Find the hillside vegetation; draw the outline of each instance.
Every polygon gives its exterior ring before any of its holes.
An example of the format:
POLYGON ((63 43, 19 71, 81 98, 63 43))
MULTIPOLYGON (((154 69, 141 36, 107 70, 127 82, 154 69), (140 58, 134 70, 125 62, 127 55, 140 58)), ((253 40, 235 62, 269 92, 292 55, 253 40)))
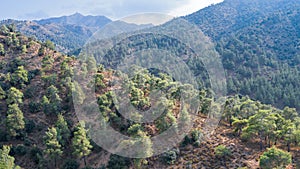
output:
MULTIPOLYGON (((86 63, 86 68, 81 69, 88 72, 93 69, 97 70, 95 84, 98 103, 101 116, 118 131, 126 135, 137 138, 147 147, 146 155, 153 153, 150 138, 177 124, 194 122, 193 130, 186 136, 182 142, 164 154, 146 159, 131 159, 113 155, 97 146, 87 135, 91 129, 88 121, 84 127, 78 123, 73 107, 72 91, 77 101, 83 103, 86 97, 81 87, 76 82, 72 82, 73 66, 79 64, 75 58, 65 56, 53 50, 54 46, 51 42, 45 43, 40 43, 26 37, 15 31, 13 26, 2 26, 0 35, 1 53, 1 120, 1 144, 6 145, 1 152, 1 156, 9 156, 13 165, 17 165, 23 168, 83 168, 87 166, 95 168, 177 168, 185 167, 228 168, 246 167, 253 168, 258 167, 260 154, 265 151, 267 156, 268 151, 278 151, 270 149, 266 152, 266 148, 274 145, 292 153, 286 153, 294 157, 293 165, 299 165, 298 145, 300 141, 299 117, 295 109, 287 108, 280 110, 245 97, 233 97, 228 99, 225 105, 219 105, 210 96, 209 92, 204 90, 200 91, 200 109, 196 118, 191 119, 186 111, 178 111, 178 97, 183 89, 187 89, 185 94, 191 95, 198 94, 195 90, 175 81, 164 73, 154 74, 142 68, 133 67, 134 76, 127 82, 130 90, 130 103, 139 109, 145 110, 154 102, 149 99, 149 93, 152 88, 158 87, 167 93, 166 99, 159 100, 155 103, 166 106, 165 113, 152 123, 141 124, 125 119, 117 110, 112 99, 115 95, 111 91, 114 87, 110 82, 114 75, 113 70, 105 70, 101 65, 95 68, 95 59, 89 58, 86 63), (202 140, 207 133, 203 129, 204 122, 210 110, 210 104, 214 107, 211 111, 216 111, 225 106, 225 111, 222 122, 214 134, 208 140, 202 140)), ((292 162, 288 157, 283 156, 278 157, 286 159, 280 165, 286 166, 292 162)), ((143 118, 142 116, 133 112, 129 113, 136 118, 143 118)), ((1 164, 9 168, 6 160, 1 164)), ((275 159, 269 158, 269 162, 275 159)))
POLYGON ((228 89, 229 94, 237 94, 248 95, 252 98, 283 109, 285 105, 299 109, 300 107, 298 100, 300 99, 299 87, 299 66, 300 54, 299 47, 300 29, 299 24, 300 18, 299 11, 300 3, 296 0, 277 0, 273 1, 269 0, 265 1, 253 0, 255 1, 243 0, 226 0, 219 4, 211 6, 183 18, 198 25, 201 30, 215 42, 217 51, 219 52, 222 58, 224 67, 227 71, 228 89))

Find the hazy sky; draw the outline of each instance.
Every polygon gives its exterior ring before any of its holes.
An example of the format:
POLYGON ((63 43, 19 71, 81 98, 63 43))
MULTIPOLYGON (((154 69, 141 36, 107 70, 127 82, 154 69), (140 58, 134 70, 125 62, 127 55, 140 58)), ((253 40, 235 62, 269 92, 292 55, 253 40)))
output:
POLYGON ((194 12, 211 4, 220 2, 223 0, 2 0, 0 8, 0 19, 38 19, 57 16, 68 15, 78 12, 87 15, 104 15, 112 19, 118 19, 130 15, 138 13, 149 12, 156 12, 160 13, 169 14, 173 16, 180 16, 189 14, 194 12))

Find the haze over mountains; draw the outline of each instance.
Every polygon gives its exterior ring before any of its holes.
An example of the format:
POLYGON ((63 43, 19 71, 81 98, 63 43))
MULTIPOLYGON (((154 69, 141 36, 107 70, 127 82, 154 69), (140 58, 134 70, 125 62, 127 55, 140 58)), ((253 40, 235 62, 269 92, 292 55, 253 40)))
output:
POLYGON ((58 50, 66 53, 76 49, 80 48, 93 33, 100 28, 111 21, 110 19, 104 16, 84 16, 78 13, 69 16, 65 16, 54 18, 45 19, 32 21, 28 21, 6 20, 1 22, 0 24, 10 24, 14 23, 19 31, 23 33, 28 36, 37 38, 37 40, 43 41, 50 40, 56 44, 58 50))

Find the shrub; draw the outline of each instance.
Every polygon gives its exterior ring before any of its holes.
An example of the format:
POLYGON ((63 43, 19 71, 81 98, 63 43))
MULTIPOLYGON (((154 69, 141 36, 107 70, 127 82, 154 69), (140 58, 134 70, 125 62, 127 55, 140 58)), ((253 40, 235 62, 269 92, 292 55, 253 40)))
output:
POLYGON ((196 129, 192 131, 191 134, 191 138, 193 142, 195 142, 199 140, 201 138, 202 134, 199 130, 196 129))
POLYGON ((225 158, 226 156, 230 156, 231 155, 231 151, 225 146, 224 145, 220 145, 218 146, 214 149, 215 153, 216 156, 221 158, 225 158))
POLYGON ((173 149, 171 150, 170 150, 166 152, 162 155, 163 162, 170 165, 170 164, 174 164, 177 159, 178 153, 179 155, 179 150, 177 149, 173 149))
POLYGON ((292 163, 292 157, 290 153, 286 152, 275 147, 271 147, 273 148, 270 148, 260 156, 260 159, 259 164, 262 169, 266 169, 281 168, 285 168, 290 164, 292 163))
POLYGON ((187 135, 188 136, 185 136, 183 141, 182 141, 180 146, 183 147, 184 147, 191 143, 192 142, 191 138, 187 135))

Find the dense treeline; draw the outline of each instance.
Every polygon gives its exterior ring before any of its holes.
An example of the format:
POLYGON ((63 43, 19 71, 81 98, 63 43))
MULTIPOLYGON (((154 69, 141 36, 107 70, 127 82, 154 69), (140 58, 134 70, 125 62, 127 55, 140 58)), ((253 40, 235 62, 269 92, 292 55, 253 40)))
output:
POLYGON ((225 0, 224 2, 209 7, 187 16, 184 18, 189 21, 196 24, 205 34, 212 38, 216 45, 216 49, 221 55, 224 67, 227 71, 228 87, 229 94, 237 94, 248 95, 253 99, 262 101, 264 103, 271 104, 281 109, 286 106, 295 107, 298 111, 300 107, 298 100, 300 99, 299 86, 299 59, 300 54, 299 47, 299 18, 299 1, 294 0, 290 1, 279 0, 273 1, 262 1, 256 0, 252 1, 244 0, 239 1, 233 0, 225 0))

